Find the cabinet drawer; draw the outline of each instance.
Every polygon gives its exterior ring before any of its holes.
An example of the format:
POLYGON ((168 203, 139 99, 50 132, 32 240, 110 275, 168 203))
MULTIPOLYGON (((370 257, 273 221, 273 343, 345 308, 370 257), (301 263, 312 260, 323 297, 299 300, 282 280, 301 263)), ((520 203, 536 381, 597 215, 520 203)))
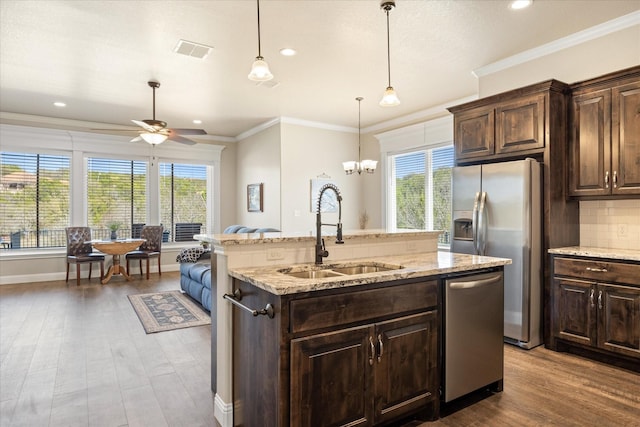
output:
POLYGON ((294 333, 330 327, 393 315, 399 315, 403 313, 437 306, 437 280, 404 284, 374 289, 294 300, 290 302, 290 330, 294 333))
POLYGON ((590 260, 559 258, 554 258, 554 274, 558 276, 567 276, 591 280, 599 282, 616 282, 629 284, 640 285, 640 265, 636 264, 630 264, 618 262, 602 261, 596 259, 590 260))

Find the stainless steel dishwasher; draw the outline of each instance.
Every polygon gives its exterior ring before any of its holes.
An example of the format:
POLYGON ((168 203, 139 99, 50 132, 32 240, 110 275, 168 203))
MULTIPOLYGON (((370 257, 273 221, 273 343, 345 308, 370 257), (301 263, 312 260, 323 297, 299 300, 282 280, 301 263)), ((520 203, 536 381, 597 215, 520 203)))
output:
POLYGON ((447 402, 489 385, 496 391, 502 391, 503 369, 504 287, 502 270, 480 274, 468 275, 446 278, 443 296, 443 364, 443 388, 442 401, 447 402))

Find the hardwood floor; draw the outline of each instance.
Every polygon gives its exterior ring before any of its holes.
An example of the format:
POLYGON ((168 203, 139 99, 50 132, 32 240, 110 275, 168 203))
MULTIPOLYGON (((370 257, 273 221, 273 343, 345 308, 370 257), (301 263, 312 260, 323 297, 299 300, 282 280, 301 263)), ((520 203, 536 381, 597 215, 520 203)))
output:
MULTIPOLYGON (((90 282, 85 278, 77 288, 74 281, 0 286, 0 426, 215 426, 212 394, 210 388, 210 326, 204 326, 146 335, 126 295, 180 288, 178 272, 167 272, 160 279, 156 273, 147 281, 136 275, 130 283, 117 276, 103 287, 95 278, 90 282)), ((434 422, 410 425, 434 426, 640 426, 640 374, 563 353, 555 353, 540 347, 529 351, 506 345, 504 391, 483 398, 434 422)))

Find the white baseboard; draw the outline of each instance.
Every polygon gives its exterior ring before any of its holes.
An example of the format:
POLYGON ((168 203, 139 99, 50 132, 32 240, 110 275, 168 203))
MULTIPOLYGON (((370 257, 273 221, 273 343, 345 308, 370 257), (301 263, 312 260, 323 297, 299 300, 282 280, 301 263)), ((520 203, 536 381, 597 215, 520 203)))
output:
POLYGON ((214 403, 214 414, 216 419, 221 426, 222 427, 233 427, 233 403, 225 403, 221 397, 216 393, 214 403))

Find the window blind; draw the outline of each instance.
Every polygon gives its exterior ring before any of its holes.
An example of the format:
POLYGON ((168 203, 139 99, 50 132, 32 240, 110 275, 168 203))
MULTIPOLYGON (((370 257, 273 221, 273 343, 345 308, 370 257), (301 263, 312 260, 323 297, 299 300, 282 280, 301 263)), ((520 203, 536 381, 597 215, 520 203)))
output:
POLYGON ((207 189, 207 166, 193 164, 159 163, 160 175, 160 207, 161 221, 166 230, 171 230, 170 240, 175 242, 176 232, 176 224, 192 224, 192 226, 187 225, 181 226, 189 233, 193 230, 198 230, 198 224, 202 225, 199 229, 201 233, 206 233, 207 189))
POLYGON ((92 238, 107 238, 110 233, 109 227, 114 223, 117 228, 117 235, 121 238, 131 237, 133 224, 145 224, 147 215, 146 211, 147 201, 147 162, 128 160, 93 158, 87 158, 87 212, 88 226, 92 228, 92 238))
POLYGON ((69 156, 7 152, 0 152, 0 237, 3 243, 3 247, 12 249, 66 246, 64 228, 69 225, 70 161, 69 156))

